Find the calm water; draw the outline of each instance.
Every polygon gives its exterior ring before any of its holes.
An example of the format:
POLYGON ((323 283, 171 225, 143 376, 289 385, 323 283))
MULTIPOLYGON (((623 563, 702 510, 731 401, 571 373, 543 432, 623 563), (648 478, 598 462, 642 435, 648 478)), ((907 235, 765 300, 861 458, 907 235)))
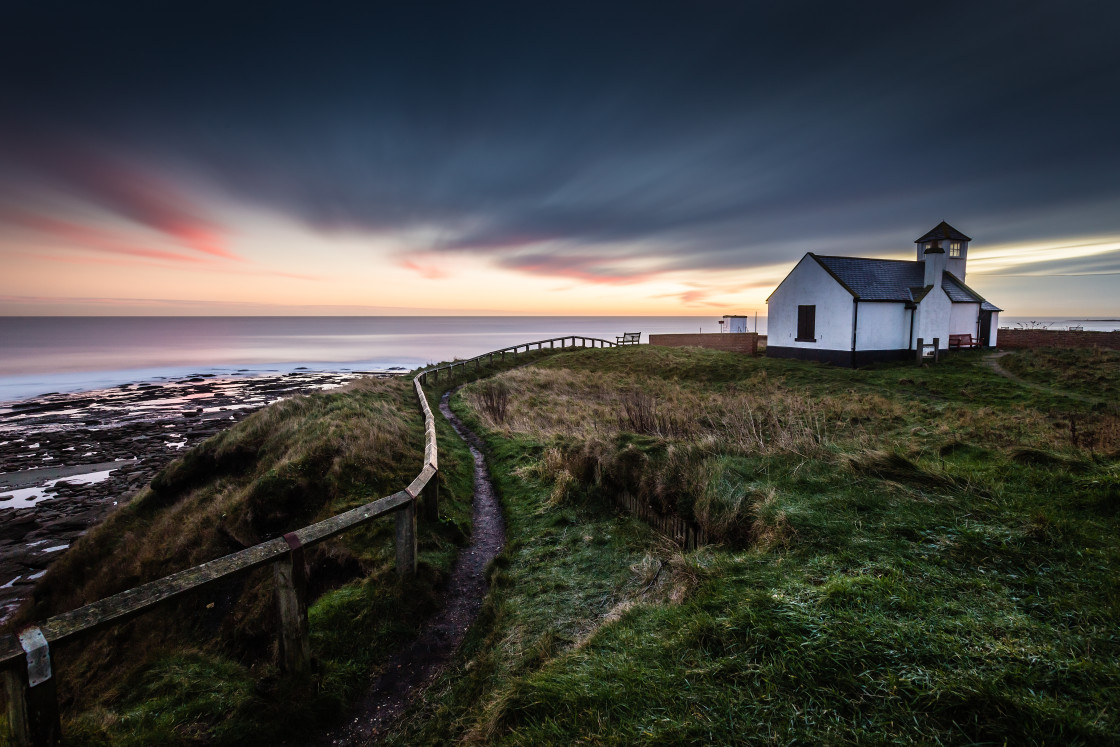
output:
MULTIPOLYGON (((517 343, 571 334, 612 339, 626 331, 641 331, 644 343, 649 333, 718 332, 718 317, 570 317, 0 317, 0 402, 56 391, 73 391, 186 374, 283 371, 301 366, 321 370, 384 370, 397 366, 409 369, 426 363, 468 357, 517 343)), ((765 319, 760 317, 759 325, 765 332, 765 319)))

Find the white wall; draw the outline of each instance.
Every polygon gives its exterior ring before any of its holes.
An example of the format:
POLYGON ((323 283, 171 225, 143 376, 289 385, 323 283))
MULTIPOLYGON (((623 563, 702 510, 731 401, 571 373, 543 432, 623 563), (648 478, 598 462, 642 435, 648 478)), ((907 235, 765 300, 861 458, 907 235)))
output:
POLYGON ((976 303, 953 303, 950 315, 949 330, 951 334, 971 334, 975 340, 979 334, 977 323, 980 305, 976 303))
MULTIPOLYGON (((941 245, 946 252, 946 262, 944 269, 956 276, 961 282, 965 282, 969 242, 961 242, 961 257, 949 257, 948 253, 953 242, 949 240, 942 240, 941 245)), ((926 242, 923 244, 915 244, 916 248, 916 261, 923 261, 926 259, 925 250, 931 242, 926 242)))
POLYGON ((747 318, 739 316, 728 316, 723 316, 725 331, 731 333, 743 333, 747 332, 747 318))
MULTIPOLYGON (((953 275, 962 282, 965 282, 967 257, 967 242, 965 242, 965 248, 962 249, 962 256, 958 258, 947 257, 945 270, 953 275)), ((950 242, 943 242, 947 253, 949 250, 950 242)))
POLYGON ((927 293, 918 306, 913 335, 913 339, 922 338, 925 344, 931 344, 934 337, 939 338, 939 347, 947 350, 952 303, 939 284, 927 293))
POLYGON ((862 302, 858 305, 856 350, 903 350, 909 347, 908 339, 910 331, 910 312, 902 302, 862 302))
POLYGON ((997 340, 998 322, 999 312, 992 312, 990 326, 989 346, 994 347, 997 345, 997 340))
POLYGON ((806 255, 771 295, 768 302, 768 346, 836 350, 851 350, 853 315, 853 296, 845 289, 814 259, 806 255), (798 305, 816 305, 816 342, 796 342, 798 305))

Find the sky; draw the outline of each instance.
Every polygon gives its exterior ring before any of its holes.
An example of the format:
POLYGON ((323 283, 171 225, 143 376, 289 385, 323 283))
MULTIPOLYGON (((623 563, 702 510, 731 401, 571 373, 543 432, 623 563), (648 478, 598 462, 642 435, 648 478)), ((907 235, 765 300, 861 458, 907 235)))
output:
POLYGON ((943 219, 972 237, 967 283, 1011 315, 1120 315, 1120 15, 1116 2, 750 2, 726 0, 598 2, 182 3, 6 1, 0 14, 0 314, 614 314, 705 315, 765 312, 765 298, 805 252, 913 259, 914 240, 943 219))

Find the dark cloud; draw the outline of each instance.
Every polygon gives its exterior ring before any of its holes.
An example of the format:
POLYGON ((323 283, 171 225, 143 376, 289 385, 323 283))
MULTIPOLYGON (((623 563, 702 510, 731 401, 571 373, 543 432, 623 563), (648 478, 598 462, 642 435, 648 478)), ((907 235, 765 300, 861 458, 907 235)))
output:
MULTIPOLYGON (((435 228, 427 251, 484 254, 504 267, 600 282, 636 280, 657 269, 724 268, 790 260, 806 250, 875 252, 901 248, 944 217, 985 243, 1118 231, 1120 149, 1113 131, 1120 112, 1120 47, 1113 38, 1120 14, 1112 3, 748 3, 713 1, 675 3, 404 3, 355 5, 15 3, 0 12, 0 64, 10 72, 0 84, 11 130, 46 153, 78 137, 146 164, 152 173, 206 180, 228 196, 294 217, 323 232, 386 232, 435 228)), ((64 168, 43 159, 56 184, 206 251, 217 231, 181 199, 136 178, 77 163, 64 168)))

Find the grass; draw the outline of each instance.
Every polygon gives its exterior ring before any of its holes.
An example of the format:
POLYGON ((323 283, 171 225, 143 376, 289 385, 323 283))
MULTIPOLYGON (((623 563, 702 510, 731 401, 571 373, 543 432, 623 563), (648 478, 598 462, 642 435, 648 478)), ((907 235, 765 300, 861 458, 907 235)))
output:
MULTIPOLYGON (((709 351, 641 347, 534 355, 477 371, 487 379, 463 387, 451 405, 488 442, 490 467, 507 520, 508 545, 490 569, 492 592, 454 662, 389 736, 388 743, 839 743, 1120 744, 1120 547, 1120 432, 1115 411, 998 377, 970 350, 932 367, 889 365, 856 371, 709 351), (704 524, 717 543, 686 553, 614 506, 623 489, 704 524)), ((264 598, 253 601, 254 581, 175 611, 184 620, 150 641, 128 625, 80 655, 62 647, 60 681, 108 683, 70 696, 64 728, 75 743, 244 743, 296 738, 341 712, 392 648, 409 637, 469 525, 470 458, 438 417, 445 518, 423 535, 421 576, 405 586, 395 581, 383 527, 338 543, 321 561, 341 569, 310 609, 317 691, 302 689, 276 676, 264 598), (105 679, 102 666, 136 640, 141 660, 105 679), (257 617, 218 615, 227 602, 257 610, 257 617)), ((323 513, 359 502, 362 487, 414 472, 419 419, 405 382, 392 382, 287 413, 294 420, 282 444, 268 439, 286 426, 270 420, 208 444, 188 462, 174 468, 105 530, 130 548, 182 499, 216 507, 194 532, 214 543, 282 530, 286 519, 253 499, 255 481, 268 477, 270 495, 324 495, 323 513), (289 448, 309 434, 351 432, 313 425, 332 406, 340 423, 361 419, 385 402, 385 449, 399 448, 407 462, 334 468, 315 456, 340 449, 289 448), (243 440, 262 457, 228 460, 243 440), (166 483, 184 495, 163 504, 166 483)), ((1081 366, 1084 377, 1115 378, 1114 360, 1063 351, 1045 353, 1051 372, 1081 366)), ((171 524, 160 536, 176 562, 189 562, 171 524)), ((140 559, 109 557, 110 550, 81 561, 144 568, 140 559)), ((44 606, 69 598, 61 577, 37 602, 44 606)), ((428 388, 433 407, 449 381, 428 388)), ((302 503, 285 501, 294 522, 302 503)))
POLYGON ((1011 372, 1032 383, 1059 388, 1113 403, 1120 402, 1120 351, 1102 348, 1042 349, 1019 351, 1001 358, 1001 364, 1011 372))
MULTIPOLYGON (((416 630, 433 606, 434 591, 450 569, 458 547, 469 534, 472 459, 440 418, 437 425, 443 481, 440 522, 420 525, 420 573, 401 583, 394 570, 390 520, 378 521, 307 550, 312 601, 309 612, 315 672, 310 682, 291 683, 277 673, 271 571, 265 567, 152 611, 135 620, 52 650, 68 742, 76 744, 235 744, 298 738, 332 719, 369 684, 371 673, 416 630)), ((410 379, 366 379, 340 390, 289 399, 260 411, 177 459, 125 506, 74 545, 49 571, 11 627, 37 620, 256 543, 399 490, 420 471, 424 429, 410 379)))
MULTIPOLYGON (((955 355, 937 367, 887 366, 857 371, 703 351, 644 348, 568 353, 493 378, 510 399, 502 421, 492 418, 480 385, 467 386, 453 404, 491 446, 491 468, 508 514, 510 545, 493 570, 494 590, 481 624, 471 633, 458 661, 393 737, 394 743, 667 743, 1120 743, 1120 573, 1120 445, 1110 434, 1114 416, 1063 396, 1022 387, 989 371, 974 352, 955 355), (613 506, 613 492, 631 489, 706 523, 723 542, 685 554, 613 506), (1069 432, 1072 421, 1092 422, 1098 433, 1091 446, 1069 432)), ((1115 375, 1107 360, 1096 376, 1115 375)))

